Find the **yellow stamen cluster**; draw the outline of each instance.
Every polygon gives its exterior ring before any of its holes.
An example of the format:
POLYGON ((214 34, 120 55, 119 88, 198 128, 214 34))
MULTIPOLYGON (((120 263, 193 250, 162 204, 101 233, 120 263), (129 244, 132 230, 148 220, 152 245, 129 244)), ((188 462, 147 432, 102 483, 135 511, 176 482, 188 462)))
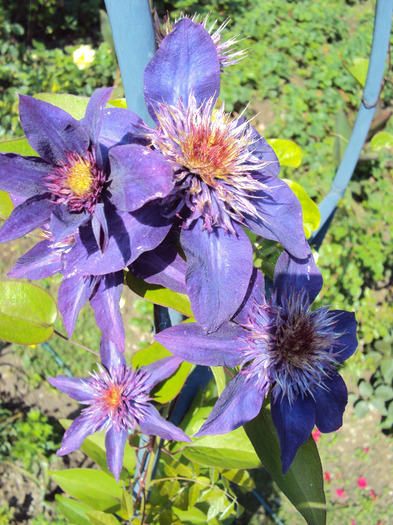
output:
POLYGON ((91 190, 94 181, 94 177, 92 167, 89 161, 85 162, 82 158, 77 162, 76 162, 70 167, 66 181, 66 184, 69 188, 76 196, 80 197, 84 197, 88 195, 91 190))
POLYGON ((105 401, 107 405, 112 411, 116 409, 119 405, 121 401, 121 397, 122 395, 121 389, 115 386, 113 386, 107 390, 105 397, 105 401))

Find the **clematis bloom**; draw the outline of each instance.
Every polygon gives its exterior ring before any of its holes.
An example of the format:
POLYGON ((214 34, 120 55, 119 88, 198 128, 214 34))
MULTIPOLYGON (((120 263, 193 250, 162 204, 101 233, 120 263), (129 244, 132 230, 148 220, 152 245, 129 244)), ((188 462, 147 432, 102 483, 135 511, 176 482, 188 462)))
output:
POLYGON ((325 308, 312 311, 311 305, 322 287, 322 277, 311 256, 306 262, 297 261, 284 251, 278 259, 275 270, 272 295, 269 300, 265 297, 263 275, 259 272, 254 272, 252 287, 243 308, 231 322, 226 323, 214 333, 207 334, 194 322, 168 328, 154 337, 174 354, 189 362, 210 366, 241 367, 236 375, 228 384, 196 436, 219 434, 229 432, 251 420, 259 414, 264 398, 270 393, 272 418, 280 440, 283 469, 284 474, 289 468, 298 449, 309 437, 315 424, 320 432, 332 432, 342 426, 342 417, 347 401, 347 388, 337 370, 338 365, 354 353, 357 345, 356 332, 357 324, 353 313, 325 308))
POLYGON ((61 456, 69 454, 79 448, 86 437, 98 431, 105 431, 105 442, 108 467, 118 481, 121 472, 125 447, 129 434, 139 428, 144 434, 155 435, 167 440, 190 441, 189 437, 180 429, 162 417, 152 403, 150 393, 154 386, 170 376, 176 371, 182 360, 176 357, 168 357, 136 370, 127 366, 123 354, 119 352, 115 345, 104 336, 101 340, 100 349, 101 365, 98 365, 98 371, 90 373, 89 377, 75 378, 60 376, 48 379, 50 384, 86 406, 64 434, 61 447, 57 454, 61 456))

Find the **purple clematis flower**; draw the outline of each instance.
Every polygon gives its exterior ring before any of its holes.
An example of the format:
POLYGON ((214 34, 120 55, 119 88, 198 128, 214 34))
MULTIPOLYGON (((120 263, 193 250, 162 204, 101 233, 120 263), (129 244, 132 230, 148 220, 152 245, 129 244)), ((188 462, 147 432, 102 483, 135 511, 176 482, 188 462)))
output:
MULTIPOLYGON (((278 241, 294 256, 305 260, 310 252, 304 236, 301 205, 291 189, 277 177, 280 167, 274 151, 249 123, 242 118, 231 120, 222 107, 216 111, 214 106, 220 90, 220 72, 222 68, 224 52, 204 26, 185 17, 176 23, 160 44, 159 48, 145 70, 145 98, 150 114, 157 125, 157 130, 141 125, 140 130, 150 142, 152 151, 161 154, 171 168, 172 191, 158 200, 155 209, 150 202, 146 207, 151 217, 167 217, 180 232, 180 245, 187 258, 186 285, 196 319, 206 332, 213 332, 230 319, 239 308, 246 294, 252 272, 252 246, 242 227, 266 238, 278 241)), ((112 148, 110 155, 124 171, 131 168, 123 161, 128 145, 112 148)), ((122 210, 122 203, 118 199, 116 206, 122 210)), ((73 265, 83 271, 78 258, 78 263, 73 265)))
POLYGON ((176 357, 168 357, 136 370, 127 366, 123 354, 118 351, 115 345, 103 336, 100 345, 100 353, 102 366, 98 364, 98 371, 92 372, 89 377, 75 378, 60 376, 49 379, 50 384, 86 406, 64 434, 62 445, 57 454, 61 456, 72 452, 79 448, 86 437, 97 431, 104 431, 106 435, 105 442, 108 467, 118 481, 122 467, 124 450, 129 434, 139 427, 140 431, 148 435, 155 435, 167 440, 192 441, 181 429, 164 419, 153 405, 150 393, 154 386, 172 375, 181 363, 181 359, 176 357))
POLYGON ((84 119, 78 121, 61 109, 35 98, 21 95, 19 105, 21 125, 31 146, 41 157, 26 157, 14 154, 0 154, 0 188, 24 199, 13 211, 0 230, 0 243, 18 238, 47 223, 54 243, 60 243, 72 235, 77 235, 81 228, 88 231, 101 252, 108 251, 107 258, 117 258, 116 271, 120 270, 133 261, 143 250, 151 250, 163 240, 170 227, 151 228, 148 220, 137 232, 133 231, 134 214, 147 202, 167 195, 172 189, 171 170, 160 155, 143 147, 135 127, 142 122, 133 112, 118 108, 105 108, 111 94, 112 88, 103 88, 96 91, 89 101, 84 119), (110 166, 108 153, 110 148, 120 144, 128 144, 129 163, 133 165, 133 175, 110 166), (138 177, 142 173, 149 178, 153 172, 148 188, 138 184, 138 177), (119 211, 113 202, 120 199, 124 205, 119 211))
POLYGON ((330 310, 325 307, 312 311, 311 305, 322 287, 322 277, 311 256, 307 262, 296 260, 284 251, 278 260, 275 270, 272 295, 268 301, 264 294, 264 280, 261 273, 254 271, 251 291, 240 313, 230 322, 225 324, 216 332, 206 335, 198 325, 190 323, 171 327, 156 335, 156 339, 174 354, 189 362, 210 366, 241 367, 236 375, 228 384, 205 422, 196 436, 226 433, 232 431, 256 417, 261 409, 263 401, 270 391, 272 418, 280 439, 283 473, 287 472, 299 448, 309 437, 315 424, 321 432, 336 431, 342 424, 342 417, 347 401, 347 390, 343 380, 337 371, 338 365, 353 354, 357 346, 356 329, 357 325, 354 314, 340 310, 330 310))

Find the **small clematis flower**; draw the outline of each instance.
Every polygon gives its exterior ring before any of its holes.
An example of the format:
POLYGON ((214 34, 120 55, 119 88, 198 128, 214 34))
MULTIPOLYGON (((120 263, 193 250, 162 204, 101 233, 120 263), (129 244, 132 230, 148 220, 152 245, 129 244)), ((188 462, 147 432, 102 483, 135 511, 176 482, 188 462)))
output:
POLYGON ((118 481, 121 472, 125 445, 129 435, 137 429, 147 435, 155 435, 167 440, 190 441, 189 437, 180 429, 162 417, 152 403, 150 393, 156 384, 171 376, 182 362, 178 357, 168 357, 136 370, 127 366, 123 354, 119 352, 115 345, 104 336, 101 340, 100 349, 101 365, 98 365, 98 370, 83 378, 72 378, 63 375, 49 379, 50 384, 86 406, 65 433, 58 455, 67 455, 80 447, 86 437, 98 431, 102 431, 106 433, 105 442, 108 467, 118 481))
POLYGON ((210 366, 241 367, 236 375, 228 384, 205 422, 196 436, 226 433, 235 429, 256 417, 261 409, 264 398, 270 393, 272 419, 280 439, 283 473, 287 472, 299 448, 309 437, 315 424, 321 433, 336 431, 342 424, 342 417, 347 401, 347 388, 337 370, 338 365, 352 355, 357 347, 356 330, 357 324, 353 313, 325 308, 312 310, 311 305, 322 287, 322 277, 311 256, 306 262, 296 260, 284 251, 280 256, 276 265, 271 298, 267 300, 264 293, 264 279, 260 272, 254 272, 252 288, 242 309, 235 318, 213 333, 207 334, 196 324, 189 323, 172 327, 156 335, 156 339, 174 354, 189 362, 210 366))
POLYGON ((89 101, 84 119, 78 121, 60 108, 35 98, 21 95, 19 104, 20 120, 28 141, 40 157, 26 157, 14 154, 0 154, 0 188, 24 199, 13 211, 0 230, 0 243, 15 239, 49 223, 49 230, 54 242, 58 243, 79 232, 79 228, 85 228, 94 239, 100 251, 109 250, 108 257, 117 258, 117 271, 133 261, 143 250, 151 250, 161 242, 171 227, 151 228, 147 220, 136 234, 133 230, 134 215, 140 207, 150 200, 165 196, 171 191, 170 170, 160 155, 146 149, 136 141, 128 151, 133 165, 139 174, 148 168, 148 175, 155 172, 148 188, 139 187, 135 176, 130 178, 128 174, 111 167, 108 156, 109 148, 119 144, 131 144, 136 136, 135 125, 142 123, 138 116, 129 111, 118 108, 106 108, 112 89, 103 88, 96 91, 89 101), (116 208, 114 201, 120 195, 125 203, 121 211, 116 208), (149 161, 146 169, 146 157, 149 161))
MULTIPOLYGON (((206 332, 213 332, 234 315, 241 305, 247 291, 252 272, 252 246, 242 227, 266 238, 278 241, 295 257, 306 259, 310 251, 304 237, 301 206, 295 195, 285 183, 277 178, 280 169, 277 157, 269 145, 244 118, 230 120, 223 105, 216 111, 214 106, 219 93, 222 58, 212 37, 203 25, 183 17, 163 39, 159 48, 145 70, 144 79, 146 103, 150 114, 158 127, 153 129, 145 125, 139 129, 149 141, 151 150, 162 156, 171 168, 172 190, 159 200, 155 210, 149 202, 150 216, 165 217, 177 228, 181 247, 187 259, 186 285, 195 317, 206 332)), ((121 157, 129 146, 121 146, 111 149, 111 157, 126 169, 130 169, 121 157)))

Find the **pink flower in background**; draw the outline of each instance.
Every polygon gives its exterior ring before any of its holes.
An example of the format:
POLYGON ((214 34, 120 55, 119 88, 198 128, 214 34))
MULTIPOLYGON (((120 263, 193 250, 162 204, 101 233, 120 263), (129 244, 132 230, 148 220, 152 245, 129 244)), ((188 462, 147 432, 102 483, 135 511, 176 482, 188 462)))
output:
POLYGON ((331 482, 331 477, 329 473, 330 472, 325 472, 324 475, 325 480, 329 483, 331 482))
POLYGON ((364 454, 365 453, 368 453, 370 451, 370 447, 367 447, 363 449, 364 454))
POLYGON ((346 495, 344 490, 342 489, 336 489, 336 494, 338 498, 346 498, 346 495))
POLYGON ((312 436, 315 442, 317 443, 319 440, 320 435, 321 437, 321 431, 318 429, 316 427, 312 433, 312 436))
MULTIPOLYGON (((369 494, 372 498, 375 502, 377 498, 377 497, 376 493, 372 490, 371 491, 370 489, 369 494)), ((378 523, 380 523, 379 521, 378 523)))
POLYGON ((367 486, 367 482, 365 478, 363 477, 359 477, 357 481, 357 483, 360 489, 361 488, 365 488, 367 486))
POLYGON ((356 522, 352 517, 350 522, 351 524, 352 525, 356 525, 356 522))

